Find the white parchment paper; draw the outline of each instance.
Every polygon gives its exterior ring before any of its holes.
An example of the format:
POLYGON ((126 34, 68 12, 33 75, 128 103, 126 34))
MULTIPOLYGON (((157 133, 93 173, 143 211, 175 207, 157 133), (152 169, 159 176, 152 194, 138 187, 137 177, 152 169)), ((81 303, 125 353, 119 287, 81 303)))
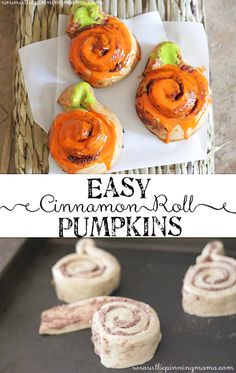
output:
MULTIPOLYGON (((164 40, 172 40, 181 46, 185 60, 194 66, 204 66, 206 70, 206 75, 209 76, 209 55, 206 35, 202 24, 189 22, 161 22, 158 12, 152 12, 124 21, 133 32, 140 43, 142 54, 142 59, 132 74, 116 85, 108 88, 94 90, 97 98, 100 102, 111 109, 119 118, 125 131, 124 136, 124 145, 119 160, 110 171, 122 171, 130 169, 157 166, 205 159, 207 151, 207 121, 198 132, 189 139, 169 144, 162 143, 158 138, 148 131, 137 115, 134 106, 136 90, 149 55, 155 45, 164 40)), ((36 122, 48 133, 54 115, 62 110, 56 103, 57 98, 66 87, 80 80, 72 70, 68 60, 69 40, 64 31, 68 16, 59 16, 58 38, 40 42, 21 48, 19 52, 33 115, 36 122)), ((63 173, 51 157, 49 163, 50 173, 63 173)))

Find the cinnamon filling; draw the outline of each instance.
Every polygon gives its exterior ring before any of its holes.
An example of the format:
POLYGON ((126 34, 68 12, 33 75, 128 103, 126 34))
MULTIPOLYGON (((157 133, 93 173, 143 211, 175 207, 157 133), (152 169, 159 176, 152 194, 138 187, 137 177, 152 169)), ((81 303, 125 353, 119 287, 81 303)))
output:
POLYGON ((71 259, 61 265, 60 268, 62 274, 67 277, 75 277, 90 278, 100 276, 105 272, 106 268, 107 267, 101 263, 98 259, 87 258, 79 259, 79 258, 75 260, 71 259))
POLYGON ((228 266, 221 266, 221 262, 218 262, 217 265, 213 264, 208 266, 204 265, 204 267, 198 269, 192 278, 191 283, 194 287, 205 290, 212 291, 220 291, 228 289, 236 285, 236 279, 232 277, 231 272, 233 273, 236 269, 228 266))
MULTIPOLYGON (((136 305, 136 303, 126 299, 123 301, 121 300, 119 304, 110 305, 104 309, 103 308, 99 310, 99 316, 101 324, 108 334, 115 335, 131 336, 141 332, 147 329, 150 323, 150 316, 145 307, 141 305, 136 305), (125 312, 126 314, 126 318, 122 320, 121 315, 125 312)), ((117 301, 117 299, 113 301, 117 301)))

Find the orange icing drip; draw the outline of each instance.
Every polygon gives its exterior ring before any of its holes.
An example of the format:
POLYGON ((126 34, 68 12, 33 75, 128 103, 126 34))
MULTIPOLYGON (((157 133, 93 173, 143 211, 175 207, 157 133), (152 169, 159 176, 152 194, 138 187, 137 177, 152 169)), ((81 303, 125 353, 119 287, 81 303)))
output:
POLYGON ((105 163, 107 169, 110 169, 115 149, 116 133, 115 134, 114 124, 107 119, 103 114, 92 111, 78 110, 58 114, 54 120, 49 135, 49 146, 51 154, 60 167, 66 172, 72 174, 77 172, 83 169, 98 163, 105 163))
POLYGON ((70 62, 74 68, 74 70, 93 86, 98 81, 116 76, 121 74, 121 69, 127 67, 134 53, 130 33, 126 26, 116 18, 112 17, 108 17, 104 24, 100 25, 96 25, 83 29, 72 39, 70 47, 69 58, 70 62))
POLYGON ((140 84, 136 98, 136 106, 140 119, 151 126, 155 121, 161 123, 167 131, 166 143, 170 141, 169 137, 171 132, 176 125, 180 125, 184 132, 186 138, 188 138, 188 129, 196 127, 205 112, 210 101, 209 92, 208 81, 198 70, 188 66, 181 67, 172 65, 165 65, 147 73, 140 84))
POLYGON ((201 73, 207 72, 205 71, 207 70, 206 67, 202 66, 198 66, 196 69, 201 73))

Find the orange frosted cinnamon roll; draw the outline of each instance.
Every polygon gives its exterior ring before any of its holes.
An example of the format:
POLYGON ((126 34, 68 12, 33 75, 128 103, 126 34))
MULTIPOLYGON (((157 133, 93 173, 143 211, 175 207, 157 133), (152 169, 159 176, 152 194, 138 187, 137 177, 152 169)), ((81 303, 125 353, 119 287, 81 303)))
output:
POLYGON ((203 122, 204 116, 207 111, 210 101, 210 92, 207 80, 199 69, 186 64, 182 57, 181 51, 179 46, 170 42, 165 42, 158 45, 153 51, 150 56, 136 95, 136 106, 137 114, 148 129, 166 143, 189 138, 192 134, 198 130, 203 122))
POLYGON ((88 83, 83 82, 67 88, 59 98, 58 102, 64 108, 65 112, 58 114, 54 120, 49 133, 49 148, 52 156, 60 167, 67 173, 103 173, 110 169, 117 160, 119 156, 122 145, 122 128, 118 119, 112 112, 97 101, 91 88, 88 83))
POLYGON ((124 24, 120 20, 115 17, 109 16, 101 11, 96 3, 83 1, 72 7, 70 19, 67 28, 67 32, 71 39, 69 55, 69 60, 74 70, 83 80, 88 82, 94 87, 104 87, 112 85, 127 76, 134 68, 140 58, 140 48, 134 36, 124 24))

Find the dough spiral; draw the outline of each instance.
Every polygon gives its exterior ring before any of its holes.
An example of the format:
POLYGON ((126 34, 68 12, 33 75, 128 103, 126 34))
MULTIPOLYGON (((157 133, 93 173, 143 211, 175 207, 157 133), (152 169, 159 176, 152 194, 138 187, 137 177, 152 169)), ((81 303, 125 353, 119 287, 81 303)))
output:
POLYGON ((236 260, 225 256, 223 245, 221 242, 216 241, 208 244, 204 249, 201 255, 198 257, 195 265, 190 267, 185 275, 183 287, 183 295, 182 302, 184 311, 188 313, 200 316, 223 316, 236 314, 236 260))
POLYGON ((77 253, 68 255, 59 260, 52 268, 53 280, 57 295, 60 300, 70 303, 83 299, 110 294, 119 287, 121 275, 121 269, 117 259, 107 252, 101 249, 95 247, 94 241, 89 239, 81 239, 76 246, 77 253))
POLYGON ((96 353, 100 356, 102 364, 111 368, 124 368, 145 363, 152 358, 161 340, 160 322, 157 314, 149 305, 128 298, 118 297, 97 297, 67 305, 64 305, 52 308, 43 312, 41 317, 40 334, 61 334, 84 329, 92 327, 92 339, 96 353))
POLYGON ((95 352, 100 356, 102 364, 109 368, 124 368, 145 363, 151 360, 161 339, 160 326, 159 320, 157 314, 149 305, 129 299, 114 297, 110 302, 102 305, 94 315, 92 321, 92 340, 94 344, 95 352))

